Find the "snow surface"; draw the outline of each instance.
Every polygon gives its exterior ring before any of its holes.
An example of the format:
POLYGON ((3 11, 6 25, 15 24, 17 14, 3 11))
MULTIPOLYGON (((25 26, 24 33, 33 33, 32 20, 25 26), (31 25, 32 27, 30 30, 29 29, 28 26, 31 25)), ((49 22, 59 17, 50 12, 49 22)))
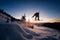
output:
POLYGON ((32 25, 35 27, 33 29, 28 27, 23 23, 20 23, 14 22, 12 23, 0 23, 0 40, 60 40, 60 32, 57 30, 45 27, 39 26, 41 27, 39 27, 35 25, 32 25))

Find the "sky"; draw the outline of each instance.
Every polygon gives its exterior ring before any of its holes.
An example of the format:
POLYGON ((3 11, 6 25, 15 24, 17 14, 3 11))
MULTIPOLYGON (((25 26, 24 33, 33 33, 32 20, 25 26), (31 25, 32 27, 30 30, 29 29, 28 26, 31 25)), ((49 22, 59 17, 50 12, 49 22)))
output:
POLYGON ((55 20, 60 20, 60 0, 0 0, 0 9, 2 9, 9 14, 14 17, 18 19, 21 19, 21 15, 22 17, 25 13, 26 14, 26 18, 29 19, 34 19, 30 17, 32 17, 34 13, 38 11, 40 15, 40 19, 43 20, 52 20, 50 19, 55 20))

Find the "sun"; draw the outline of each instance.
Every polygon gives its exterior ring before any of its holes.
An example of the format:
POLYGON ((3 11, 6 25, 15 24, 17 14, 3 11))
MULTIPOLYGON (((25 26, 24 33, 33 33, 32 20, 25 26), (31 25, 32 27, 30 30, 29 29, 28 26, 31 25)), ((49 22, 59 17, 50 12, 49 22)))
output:
POLYGON ((26 19, 26 22, 32 22, 32 19, 26 19))

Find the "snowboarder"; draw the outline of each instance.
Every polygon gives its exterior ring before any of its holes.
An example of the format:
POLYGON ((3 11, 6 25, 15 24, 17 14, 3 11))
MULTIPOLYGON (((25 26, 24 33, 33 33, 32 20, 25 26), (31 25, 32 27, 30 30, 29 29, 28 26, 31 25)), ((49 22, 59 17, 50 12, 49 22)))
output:
POLYGON ((24 13, 24 16, 22 16, 21 20, 25 22, 26 20, 26 18, 24 17, 26 17, 24 13))
POLYGON ((39 12, 36 12, 32 17, 32 19, 35 15, 35 20, 39 20, 39 12))

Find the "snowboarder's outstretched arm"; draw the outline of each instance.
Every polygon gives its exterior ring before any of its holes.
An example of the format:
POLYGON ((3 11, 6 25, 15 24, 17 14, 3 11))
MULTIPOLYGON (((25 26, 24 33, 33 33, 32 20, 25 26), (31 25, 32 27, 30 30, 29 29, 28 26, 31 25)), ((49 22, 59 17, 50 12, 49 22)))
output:
POLYGON ((32 19, 34 16, 33 14, 32 19))

